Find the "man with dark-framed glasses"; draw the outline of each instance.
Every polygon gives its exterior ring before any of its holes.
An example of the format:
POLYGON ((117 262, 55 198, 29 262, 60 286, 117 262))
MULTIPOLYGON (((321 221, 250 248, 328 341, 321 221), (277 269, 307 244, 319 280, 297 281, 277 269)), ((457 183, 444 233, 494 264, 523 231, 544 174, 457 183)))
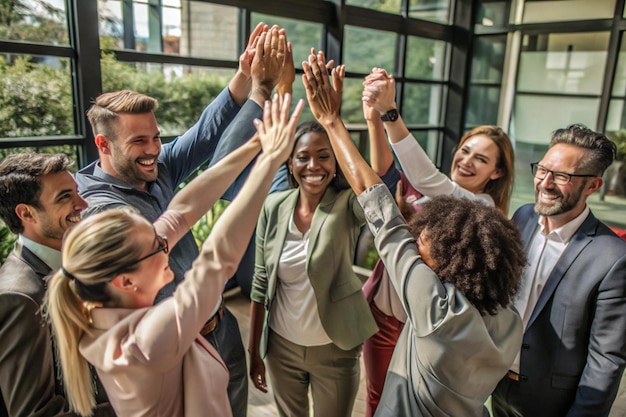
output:
POLYGON ((528 252, 528 265, 524 272, 515 305, 522 318, 525 330, 520 353, 506 376, 501 380, 493 394, 493 416, 557 417, 606 416, 614 399, 626 360, 626 243, 593 215, 586 203, 588 197, 603 185, 602 174, 615 158, 616 146, 608 138, 581 125, 576 124, 554 132, 548 151, 539 162, 530 164, 534 178, 535 203, 522 206, 512 217, 520 229, 528 252))

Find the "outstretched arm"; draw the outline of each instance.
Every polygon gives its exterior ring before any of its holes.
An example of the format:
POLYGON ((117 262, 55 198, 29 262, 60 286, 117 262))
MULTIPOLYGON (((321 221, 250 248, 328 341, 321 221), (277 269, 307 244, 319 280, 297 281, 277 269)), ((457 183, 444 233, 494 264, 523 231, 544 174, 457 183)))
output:
POLYGON ((268 192, 274 176, 279 166, 286 161, 292 149, 296 125, 305 103, 300 100, 296 106, 293 115, 289 119, 289 109, 291 102, 291 98, 288 94, 283 98, 277 95, 271 102, 265 102, 263 121, 255 120, 262 147, 262 152, 255 164, 239 195, 234 200, 218 220, 208 238, 204 243, 202 253, 210 252, 215 254, 215 258, 224 262, 224 276, 229 277, 233 275, 244 252, 247 247, 256 224, 263 203, 268 192))
MULTIPOLYGON (((397 109, 395 98, 395 80, 393 75, 387 73, 384 69, 378 68, 374 68, 370 74, 366 77, 364 84, 364 89, 362 97, 363 102, 377 111, 380 116, 393 109, 397 109)), ((384 127, 392 143, 396 143, 407 137, 410 133, 403 121, 400 114, 397 120, 384 122, 384 127)))
POLYGON ((316 118, 325 128, 329 136, 337 160, 346 178, 354 191, 358 195, 373 185, 382 183, 380 178, 362 157, 351 138, 339 115, 341 102, 343 81, 345 74, 345 67, 341 65, 332 69, 332 84, 328 75, 324 53, 322 52, 317 53, 312 49, 308 62, 303 62, 304 74, 302 78, 306 91, 307 99, 312 112, 316 118))
MULTIPOLYGON (((196 177, 176 194, 168 206, 168 209, 174 210, 180 213, 188 225, 193 225, 211 208, 235 179, 257 154, 261 149, 261 144, 258 135, 254 135, 250 140, 196 177)), ((171 241, 172 246, 176 243, 171 241)))
POLYGON ((371 166, 379 176, 383 176, 394 162, 393 154, 387 142, 383 123, 378 112, 363 100, 363 111, 368 129, 368 133, 370 153, 370 160, 371 166))
POLYGON ((268 31, 268 26, 262 22, 260 22, 253 31, 250 36, 247 45, 245 49, 239 58, 239 66, 237 72, 228 85, 232 99, 241 107, 247 99, 251 88, 251 65, 255 54, 257 43, 261 34, 268 31))

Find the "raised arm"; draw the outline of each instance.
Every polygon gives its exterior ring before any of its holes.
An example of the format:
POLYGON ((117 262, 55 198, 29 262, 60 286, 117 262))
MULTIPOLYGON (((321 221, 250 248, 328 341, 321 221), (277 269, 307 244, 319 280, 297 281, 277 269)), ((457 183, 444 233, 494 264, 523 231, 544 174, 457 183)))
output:
POLYGON ((304 104, 300 99, 290 119, 289 110, 291 102, 291 96, 287 94, 282 98, 277 94, 271 102, 265 102, 263 121, 255 120, 263 151, 256 161, 250 175, 243 186, 242 190, 218 220, 208 238, 203 245, 202 253, 210 252, 215 253, 215 258, 224 263, 224 276, 230 277, 236 270, 237 266, 247 247, 256 224, 263 203, 268 192, 274 176, 279 166, 286 161, 292 149, 296 125, 303 108, 304 104))
POLYGON ((332 69, 332 84, 328 75, 324 52, 317 53, 312 49, 308 62, 303 62, 304 74, 302 78, 310 108, 314 116, 324 127, 328 134, 337 160, 346 178, 354 191, 358 195, 374 184, 381 184, 382 180, 363 158, 357 149, 339 115, 341 103, 343 81, 345 74, 345 67, 341 65, 332 69))
POLYGON ((262 22, 260 22, 253 31, 250 36, 245 49, 239 58, 239 66, 237 72, 228 85, 231 96, 236 103, 240 106, 246 101, 250 93, 252 83, 251 74, 251 65, 255 54, 257 43, 261 34, 268 31, 268 26, 262 22))
POLYGON ((275 25, 266 32, 261 34, 259 38, 251 65, 251 71, 252 85, 249 99, 262 106, 265 100, 269 99, 273 89, 278 83, 281 78, 287 53, 286 33, 284 29, 280 29, 275 25))
MULTIPOLYGON (((168 209, 175 210, 183 216, 188 225, 193 225, 211 208, 235 179, 257 154, 261 149, 261 144, 257 133, 250 140, 196 177, 178 192, 169 204, 168 209)), ((171 241, 172 246, 176 243, 171 241)))
MULTIPOLYGON (((374 68, 370 74, 366 77, 364 84, 364 89, 362 97, 363 102, 377 111, 379 115, 383 115, 390 110, 397 109, 395 98, 396 91, 395 88, 395 81, 394 77, 383 69, 379 68, 374 68)), ((396 143, 407 137, 410 133, 403 121, 401 115, 394 121, 384 121, 384 127, 392 143, 396 143)))
POLYGON ((370 165, 379 176, 383 176, 394 162, 393 154, 387 142, 383 123, 378 112, 363 100, 363 111, 368 129, 368 133, 370 153, 370 165))

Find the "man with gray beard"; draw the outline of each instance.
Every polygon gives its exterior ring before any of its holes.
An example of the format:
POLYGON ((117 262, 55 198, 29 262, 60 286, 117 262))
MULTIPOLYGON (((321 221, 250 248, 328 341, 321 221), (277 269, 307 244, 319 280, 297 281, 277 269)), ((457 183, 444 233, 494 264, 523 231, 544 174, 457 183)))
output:
POLYGON ((602 175, 615 158, 616 146, 607 137, 578 124, 554 131, 548 151, 540 161, 531 165, 534 177, 535 203, 522 206, 512 217, 520 229, 528 253, 528 265, 524 272, 515 305, 522 318, 525 330, 520 352, 507 375, 500 382, 492 396, 493 416, 556 417, 607 416, 614 400, 626 360, 626 243, 593 215, 586 203, 588 197, 603 185, 602 175))

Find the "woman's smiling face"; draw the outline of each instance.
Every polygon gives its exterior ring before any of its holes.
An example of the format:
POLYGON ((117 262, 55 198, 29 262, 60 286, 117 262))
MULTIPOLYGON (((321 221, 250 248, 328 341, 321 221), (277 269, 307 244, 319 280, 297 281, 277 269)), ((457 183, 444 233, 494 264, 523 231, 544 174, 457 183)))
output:
POLYGON ((497 167, 500 155, 499 149, 495 142, 487 136, 482 134, 478 134, 470 137, 464 143, 460 145, 454 155, 451 172, 451 177, 457 184, 465 189, 474 193, 482 193, 485 187, 490 180, 494 180, 502 176, 502 170, 497 167))
POLYGON ((304 134, 295 145, 294 150, 288 164, 291 172, 302 192, 312 195, 316 195, 323 194, 335 176, 336 172, 336 160, 328 137, 325 133, 319 132, 310 132, 304 134))

